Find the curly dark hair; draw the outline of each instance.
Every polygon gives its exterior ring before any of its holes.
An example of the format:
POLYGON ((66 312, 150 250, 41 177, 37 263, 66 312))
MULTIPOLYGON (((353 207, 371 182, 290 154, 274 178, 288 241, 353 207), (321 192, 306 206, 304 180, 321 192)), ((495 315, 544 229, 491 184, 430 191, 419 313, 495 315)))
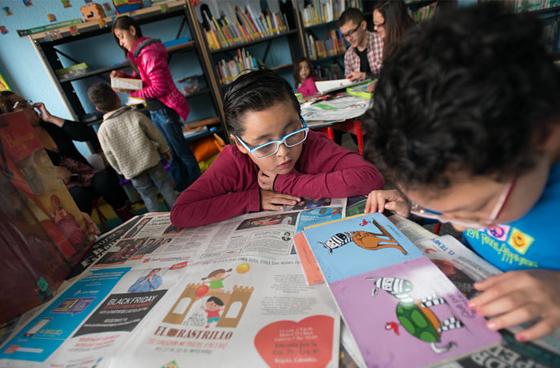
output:
POLYGON ((385 61, 375 93, 374 106, 365 124, 370 138, 367 154, 390 180, 405 188, 416 189, 430 186, 436 190, 450 187, 450 177, 458 171, 473 176, 489 176, 499 181, 505 181, 528 171, 535 165, 535 158, 540 154, 539 147, 560 116, 560 74, 541 41, 542 27, 538 20, 529 14, 512 14, 497 3, 491 2, 472 7, 455 9, 438 15, 424 25, 414 28, 403 40, 399 48, 385 61))
POLYGON ((224 111, 227 128, 230 134, 240 135, 244 132, 244 127, 241 121, 241 117, 248 111, 261 111, 266 109, 279 102, 287 102, 291 103, 296 111, 300 114, 300 106, 290 84, 284 79, 273 71, 263 69, 244 74, 240 76, 233 82, 227 86, 224 95, 224 111))

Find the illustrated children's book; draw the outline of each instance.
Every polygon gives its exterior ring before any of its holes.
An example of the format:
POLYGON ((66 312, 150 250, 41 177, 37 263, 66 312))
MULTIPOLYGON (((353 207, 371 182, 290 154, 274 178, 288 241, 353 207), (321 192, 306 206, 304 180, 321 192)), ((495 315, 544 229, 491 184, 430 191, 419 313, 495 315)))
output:
POLYGON ((498 344, 501 335, 486 328, 484 319, 467 307, 468 300, 422 252, 411 242, 384 216, 376 213, 348 218, 304 230, 305 237, 338 305, 345 322, 350 329, 368 366, 397 367, 423 367, 458 358, 498 344))
POLYGON ((138 90, 142 89, 143 84, 141 79, 128 78, 120 77, 111 77, 111 87, 114 88, 126 90, 138 90))

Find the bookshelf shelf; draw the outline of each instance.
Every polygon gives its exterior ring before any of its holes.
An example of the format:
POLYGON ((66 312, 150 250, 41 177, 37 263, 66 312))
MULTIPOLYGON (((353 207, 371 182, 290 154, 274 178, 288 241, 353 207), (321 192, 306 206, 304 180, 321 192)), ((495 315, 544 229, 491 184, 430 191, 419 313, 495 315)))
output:
POLYGON ((311 61, 316 62, 320 62, 329 60, 339 58, 344 56, 344 53, 339 53, 341 54, 332 55, 324 57, 322 57, 315 59, 311 59, 311 61))
POLYGON ((554 6, 556 7, 552 7, 535 10, 528 11, 526 12, 537 16, 544 15, 557 12, 560 12, 560 6, 554 6))
POLYGON ((277 72, 289 69, 293 67, 293 63, 288 63, 290 64, 284 64, 276 66, 269 68, 271 70, 277 72))
POLYGON ((319 23, 310 25, 304 27, 305 30, 309 30, 322 27, 333 25, 336 25, 337 21, 338 20, 331 20, 333 21, 319 23))
MULTIPOLYGON (((129 62, 124 62, 116 65, 92 70, 82 74, 74 76, 59 78, 59 83, 67 83, 91 77, 107 73, 113 70, 117 70, 124 69, 130 66, 129 62)), ((172 46, 166 49, 170 55, 171 54, 177 52, 195 50, 195 41, 189 41, 188 43, 177 45, 172 46)))
POLYGON ((250 41, 241 43, 218 49, 211 50, 211 54, 216 54, 231 51, 236 49, 254 45, 265 42, 269 41, 285 36, 295 34, 299 31, 295 30, 290 30, 285 32, 284 32, 250 41))

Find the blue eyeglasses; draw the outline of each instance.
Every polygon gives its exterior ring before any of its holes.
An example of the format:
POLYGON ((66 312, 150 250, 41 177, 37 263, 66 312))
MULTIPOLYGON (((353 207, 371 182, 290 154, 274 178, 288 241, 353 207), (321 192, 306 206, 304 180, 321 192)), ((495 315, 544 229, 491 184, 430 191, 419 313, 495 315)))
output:
POLYGON ((300 118, 303 127, 288 134, 287 134, 278 140, 274 140, 257 146, 252 148, 246 143, 237 135, 235 137, 246 150, 257 158, 265 158, 274 155, 278 152, 280 145, 283 144, 288 148, 291 148, 298 145, 303 143, 306 139, 308 134, 309 128, 301 116, 300 118))

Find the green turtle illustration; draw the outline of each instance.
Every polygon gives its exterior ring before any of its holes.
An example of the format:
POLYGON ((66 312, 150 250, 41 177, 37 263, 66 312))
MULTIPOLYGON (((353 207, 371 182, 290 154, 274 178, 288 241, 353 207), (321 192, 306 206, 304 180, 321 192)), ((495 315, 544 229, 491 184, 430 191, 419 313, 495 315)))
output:
MULTIPOLYGON (((441 334, 447 331, 464 327, 463 323, 453 316, 441 321, 436 315, 430 307, 442 304, 446 304, 446 300, 436 295, 419 300, 414 300, 410 295, 413 285, 409 280, 390 277, 383 277, 376 280, 374 289, 372 289, 372 296, 376 295, 379 289, 386 291, 399 301, 396 307, 396 316, 399 323, 408 334, 424 342, 429 343, 433 351, 438 354, 444 353, 448 351, 453 347, 458 345, 454 342, 450 342, 443 346, 438 346, 441 341, 441 334)), ((395 322, 388 322, 385 327, 386 330, 392 330, 399 336, 398 324, 395 322)))

